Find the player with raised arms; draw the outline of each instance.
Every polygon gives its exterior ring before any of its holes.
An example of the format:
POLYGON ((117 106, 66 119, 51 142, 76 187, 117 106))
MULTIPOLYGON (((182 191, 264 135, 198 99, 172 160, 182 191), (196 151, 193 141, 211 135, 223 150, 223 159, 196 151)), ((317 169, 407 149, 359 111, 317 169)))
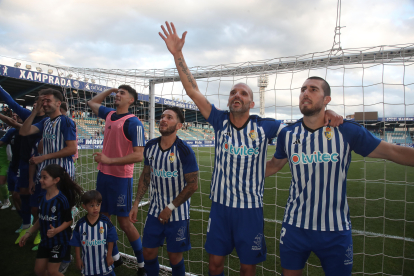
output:
MULTIPOLYGON (((102 153, 98 152, 94 153, 95 161, 99 163, 98 168, 97 185, 96 189, 102 194, 103 199, 102 201, 101 212, 109 218, 112 214, 116 215, 120 227, 125 233, 137 258, 138 268, 138 275, 145 275, 144 262, 141 239, 138 231, 129 219, 129 215, 132 205, 132 193, 134 163, 143 161, 143 153, 145 144, 144 129, 143 125, 135 115, 128 112, 129 107, 137 101, 137 91, 128 85, 122 85, 117 88, 112 88, 98 94, 89 101, 88 104, 92 111, 101 118, 106 120, 102 153), (115 100, 115 105, 116 109, 109 108, 101 105, 102 101, 112 93, 116 93, 115 100)), ((115 243, 112 254, 115 262, 115 267, 122 264, 122 260, 119 256, 119 251, 115 243)))
MULTIPOLYGON (((212 203, 207 231, 207 236, 205 248, 209 254, 209 275, 224 275, 224 266, 225 256, 230 254, 235 247, 240 260, 240 275, 256 275, 256 265, 266 259, 266 246, 264 238, 263 199, 264 180, 266 164, 266 156, 268 141, 276 137, 283 127, 281 121, 268 118, 262 118, 256 115, 250 115, 250 109, 254 107, 253 94, 251 88, 243 83, 235 84, 231 89, 228 101, 230 111, 221 111, 211 104, 199 90, 196 82, 186 64, 182 51, 185 42, 186 32, 179 38, 173 24, 166 23, 166 29, 162 26, 163 33, 159 33, 173 56, 182 83, 187 94, 196 104, 204 118, 215 128, 215 164, 212 177, 210 196, 212 203)), ((329 118, 336 121, 331 124, 337 124, 342 121, 342 117, 330 111, 325 119, 327 125, 329 118)))
POLYGON ((138 206, 150 185, 151 185, 151 196, 149 209, 144 230, 143 248, 145 263, 145 268, 148 276, 155 276, 159 274, 158 248, 164 244, 164 240, 167 239, 167 249, 173 276, 185 275, 185 269, 183 253, 191 249, 189 228, 190 218, 190 198, 197 189, 198 175, 198 167, 194 152, 189 145, 177 137, 177 132, 182 126, 184 122, 184 117, 179 107, 167 107, 161 116, 159 127, 161 137, 150 140, 147 144, 144 151, 145 161, 143 171, 140 177, 135 201, 130 213, 130 221, 136 222, 138 206))
POLYGON ((414 166, 414 149, 395 145, 382 141, 371 134, 367 129, 355 122, 346 120, 338 127, 324 126, 325 107, 331 100, 329 84, 321 77, 309 77, 302 86, 299 98, 299 108, 304 117, 283 129, 277 139, 277 147, 273 158, 267 162, 266 171, 266 177, 279 171, 288 161, 292 175, 288 199, 285 210, 280 239, 280 257, 284 276, 300 276, 312 250, 320 259, 325 275, 351 275, 353 260, 353 248, 350 215, 346 194, 346 179, 351 160, 351 150, 365 157, 386 159, 404 165, 414 166))

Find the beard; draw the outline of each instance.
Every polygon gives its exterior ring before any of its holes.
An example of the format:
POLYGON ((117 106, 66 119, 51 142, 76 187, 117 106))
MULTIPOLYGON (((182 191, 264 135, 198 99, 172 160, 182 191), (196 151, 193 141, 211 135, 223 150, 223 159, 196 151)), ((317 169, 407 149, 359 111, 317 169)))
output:
POLYGON ((323 101, 322 101, 319 103, 315 104, 313 108, 304 107, 300 107, 300 110, 303 115, 308 117, 313 116, 319 113, 324 108, 323 103, 323 101))
POLYGON ((162 130, 160 125, 159 129, 159 132, 164 136, 168 136, 175 132, 176 128, 176 125, 168 127, 167 128, 162 130))
POLYGON ((237 108, 234 108, 232 104, 233 104, 234 100, 229 106, 230 112, 232 113, 241 114, 245 113, 249 111, 250 102, 246 104, 240 100, 237 100, 241 102, 241 106, 237 108))

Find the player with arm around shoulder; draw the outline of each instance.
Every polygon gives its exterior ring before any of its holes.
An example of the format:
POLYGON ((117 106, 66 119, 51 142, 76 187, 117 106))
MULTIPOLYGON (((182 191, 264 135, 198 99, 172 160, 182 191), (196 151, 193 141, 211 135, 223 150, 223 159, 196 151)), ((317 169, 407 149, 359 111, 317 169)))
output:
POLYGON ((116 229, 108 218, 104 215, 99 213, 102 200, 102 195, 96 190, 91 190, 84 193, 81 198, 82 206, 86 211, 88 213, 78 221, 73 232, 71 240, 69 244, 75 248, 76 260, 76 267, 81 270, 82 274, 86 276, 99 275, 115 275, 113 263, 112 252, 114 244, 118 239, 116 229))
MULTIPOLYGON (((214 275, 224 275, 224 268, 225 256, 231 253, 235 247, 240 259, 240 275, 256 275, 256 264, 266 260, 266 246, 264 237, 263 198, 265 166, 268 141, 276 137, 283 127, 281 121, 269 118, 263 118, 250 114, 250 109, 254 107, 253 94, 252 90, 247 84, 239 83, 233 85, 229 94, 228 103, 229 111, 221 111, 211 104, 199 90, 197 83, 185 62, 182 50, 185 42, 186 32, 179 39, 174 25, 166 22, 166 27, 161 27, 163 32, 159 33, 173 57, 182 83, 187 94, 196 104, 204 118, 215 128, 215 164, 211 183, 210 198, 213 201, 207 231, 207 236, 205 248, 209 254, 209 274, 214 275), (240 217, 247 218, 241 221, 240 217)), ((342 123, 342 117, 329 110, 325 119, 327 124, 330 119, 333 126, 342 123)))
POLYGON ((319 77, 310 77, 303 84, 299 98, 299 105, 303 118, 295 123, 284 128, 278 137, 275 155, 266 165, 266 176, 277 173, 288 161, 292 175, 288 199, 285 210, 280 239, 280 253, 283 276, 301 276, 305 264, 312 251, 318 256, 326 275, 351 275, 353 260, 353 248, 350 216, 346 193, 346 179, 351 159, 351 150, 365 157, 380 158, 387 159, 402 165, 414 166, 414 149, 393 145, 380 140, 374 136, 365 128, 354 122, 345 120, 343 124, 337 127, 324 126, 325 106, 331 101, 329 84, 323 79, 319 77))
POLYGON ((183 253, 191 249, 189 228, 190 218, 189 212, 190 208, 190 197, 198 189, 198 167, 194 152, 189 146, 176 135, 184 122, 184 117, 179 107, 167 107, 161 117, 159 128, 161 137, 150 140, 145 147, 144 154, 145 159, 144 168, 139 180, 137 195, 130 213, 130 221, 136 222, 138 207, 149 186, 151 185, 151 193, 150 204, 144 230, 143 249, 146 271, 148 276, 159 275, 158 248, 164 244, 164 240, 167 239, 167 248, 173 276, 185 275, 185 269, 183 253))

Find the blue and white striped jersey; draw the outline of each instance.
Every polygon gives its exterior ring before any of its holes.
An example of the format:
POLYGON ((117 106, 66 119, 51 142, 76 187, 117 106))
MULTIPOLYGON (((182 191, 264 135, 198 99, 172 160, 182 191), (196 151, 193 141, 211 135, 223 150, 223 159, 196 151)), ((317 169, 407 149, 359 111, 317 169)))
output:
POLYGON ((213 105, 208 121, 214 127, 215 133, 215 164, 211 184, 210 199, 215 202, 234 208, 258 208, 263 206, 263 194, 265 174, 267 149, 269 141, 276 136, 284 126, 280 121, 268 118, 262 118, 256 115, 251 115, 249 119, 243 127, 237 128, 230 122, 229 115, 229 111, 220 111, 213 105))
POLYGON ((314 130, 307 128, 301 120, 283 129, 278 137, 275 158, 280 159, 288 158, 292 177, 287 204, 285 209, 284 222, 300 228, 322 231, 342 231, 351 229, 350 217, 346 194, 346 181, 348 169, 351 162, 351 150, 365 157, 371 153, 379 144, 381 140, 373 136, 368 130, 356 123, 344 120, 343 124, 338 127, 324 127, 314 130))
POLYGON ((116 242, 118 239, 116 229, 108 218, 101 214, 99 218, 92 226, 86 216, 80 219, 77 223, 73 232, 73 235, 69 245, 76 247, 81 247, 82 255, 82 259, 84 267, 81 271, 83 275, 105 275, 113 270, 113 265, 108 267, 106 261, 108 245, 109 242, 116 242))
MULTIPOLYGON (((187 184, 184 174, 195 172, 199 170, 194 152, 189 145, 177 137, 173 145, 168 149, 162 150, 160 146, 161 136, 149 141, 146 145, 144 152, 145 161, 144 164, 150 166, 151 174, 151 184, 150 205, 148 214, 157 217, 162 210, 177 197, 187 184)), ((179 221, 189 219, 189 214, 191 197, 188 200, 176 208, 172 213, 169 221, 179 221)))
POLYGON ((50 238, 47 237, 47 232, 50 228, 51 224, 55 229, 65 222, 72 221, 71 208, 67 199, 65 195, 60 191, 58 195, 48 200, 46 198, 46 191, 43 191, 39 196, 39 224, 40 228, 41 240, 40 244, 42 247, 51 248, 58 245, 68 245, 71 237, 72 231, 71 227, 69 227, 55 235, 54 237, 50 238))
MULTIPOLYGON (((71 119, 64 115, 60 115, 52 120, 50 118, 46 118, 40 122, 34 125, 43 133, 43 155, 60 151, 61 150, 66 147, 66 141, 76 140, 76 128, 74 123, 71 119)), ((53 159, 49 159, 39 164, 39 168, 38 179, 40 179, 40 173, 47 165, 52 164, 57 164, 64 168, 70 177, 74 178, 75 170, 72 155, 64 157, 53 159)))

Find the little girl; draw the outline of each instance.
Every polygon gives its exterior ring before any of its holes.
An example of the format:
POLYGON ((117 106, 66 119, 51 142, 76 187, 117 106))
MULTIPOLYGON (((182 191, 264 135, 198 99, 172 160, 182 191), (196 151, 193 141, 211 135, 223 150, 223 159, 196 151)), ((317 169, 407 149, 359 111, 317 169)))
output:
POLYGON ((41 172, 41 179, 40 177, 41 188, 45 190, 39 197, 39 218, 31 228, 26 233, 22 238, 19 243, 21 247, 25 245, 27 239, 40 228, 41 238, 35 264, 35 272, 37 276, 52 275, 63 275, 59 270, 59 266, 66 254, 70 254, 68 247, 72 231, 70 227, 72 223, 71 207, 79 205, 82 192, 82 188, 75 183, 64 169, 56 164, 52 164, 45 167, 41 172))

